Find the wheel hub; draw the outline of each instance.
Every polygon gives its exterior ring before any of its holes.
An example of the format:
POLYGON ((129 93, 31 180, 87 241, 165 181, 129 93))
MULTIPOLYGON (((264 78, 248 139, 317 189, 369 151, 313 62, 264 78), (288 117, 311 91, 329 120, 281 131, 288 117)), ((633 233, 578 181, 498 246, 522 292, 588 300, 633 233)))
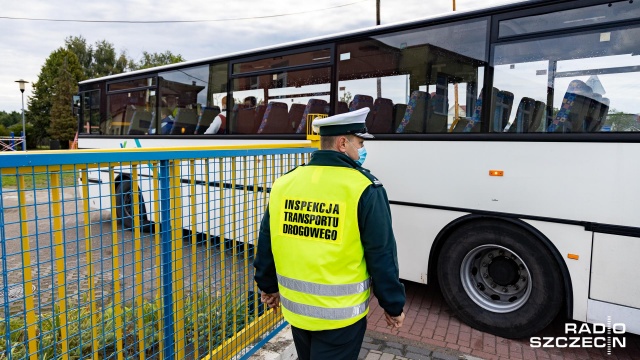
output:
POLYGON ((509 258, 503 256, 499 256, 492 261, 488 267, 488 273, 495 283, 501 286, 505 286, 512 285, 516 284, 519 278, 519 272, 518 265, 513 261, 509 258))
POLYGON ((487 310, 498 313, 505 313, 514 311, 521 307, 525 304, 531 293, 530 273, 526 265, 518 255, 503 246, 491 244, 480 246, 468 252, 461 264, 460 274, 463 287, 468 296, 477 304, 487 310))

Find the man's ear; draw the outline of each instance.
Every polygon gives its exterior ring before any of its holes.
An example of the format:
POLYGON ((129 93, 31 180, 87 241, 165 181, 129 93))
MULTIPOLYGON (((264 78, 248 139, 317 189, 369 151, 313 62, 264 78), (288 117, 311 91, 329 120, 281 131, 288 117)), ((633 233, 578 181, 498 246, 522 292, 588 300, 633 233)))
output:
POLYGON ((346 152, 347 140, 346 136, 338 136, 336 142, 337 142, 336 144, 338 151, 343 152, 343 153, 346 152))

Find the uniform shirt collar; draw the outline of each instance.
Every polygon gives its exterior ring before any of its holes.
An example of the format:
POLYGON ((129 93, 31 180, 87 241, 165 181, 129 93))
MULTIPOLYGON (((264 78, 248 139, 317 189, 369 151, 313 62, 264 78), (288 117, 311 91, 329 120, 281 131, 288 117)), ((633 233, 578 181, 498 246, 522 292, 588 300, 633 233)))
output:
POLYGON ((347 155, 333 150, 318 150, 313 153, 308 165, 317 166, 337 166, 353 168, 359 168, 359 165, 347 155))

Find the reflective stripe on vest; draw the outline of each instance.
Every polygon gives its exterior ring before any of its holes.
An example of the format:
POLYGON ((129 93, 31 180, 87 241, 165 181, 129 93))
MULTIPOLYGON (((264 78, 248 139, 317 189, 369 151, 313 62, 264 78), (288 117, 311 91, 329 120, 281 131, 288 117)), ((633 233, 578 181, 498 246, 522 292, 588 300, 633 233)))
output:
POLYGON ((296 314, 326 320, 344 320, 352 318, 362 314, 367 310, 369 299, 362 303, 354 306, 343 308, 326 308, 303 304, 294 302, 286 298, 281 295, 280 300, 283 306, 288 310, 296 314))
POLYGON ((359 294, 369 289, 370 285, 370 278, 359 283, 349 284, 333 285, 321 284, 299 280, 294 279, 277 274, 278 282, 281 285, 289 289, 308 294, 324 296, 343 296, 359 294))

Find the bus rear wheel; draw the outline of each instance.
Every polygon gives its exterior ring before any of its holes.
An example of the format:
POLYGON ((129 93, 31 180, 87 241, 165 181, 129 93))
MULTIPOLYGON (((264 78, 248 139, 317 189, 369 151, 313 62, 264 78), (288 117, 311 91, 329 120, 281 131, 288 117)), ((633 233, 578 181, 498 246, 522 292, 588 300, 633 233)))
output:
POLYGON ((564 294, 561 271, 549 249, 527 230, 511 223, 499 221, 485 221, 466 224, 455 230, 447 240, 439 254, 437 272, 440 285, 444 298, 459 318, 475 328, 507 338, 521 338, 531 336, 546 327, 557 315, 563 302, 564 294))
MULTIPOLYGON (((133 199, 134 193, 132 189, 132 184, 130 179, 123 179, 118 185, 116 189, 116 215, 123 228, 130 229, 134 228, 133 209, 133 199)), ((147 214, 142 195, 138 194, 139 198, 138 203, 140 207, 138 212, 140 219, 140 225, 142 230, 146 232, 151 232, 152 228, 152 222, 147 219, 147 214)))

